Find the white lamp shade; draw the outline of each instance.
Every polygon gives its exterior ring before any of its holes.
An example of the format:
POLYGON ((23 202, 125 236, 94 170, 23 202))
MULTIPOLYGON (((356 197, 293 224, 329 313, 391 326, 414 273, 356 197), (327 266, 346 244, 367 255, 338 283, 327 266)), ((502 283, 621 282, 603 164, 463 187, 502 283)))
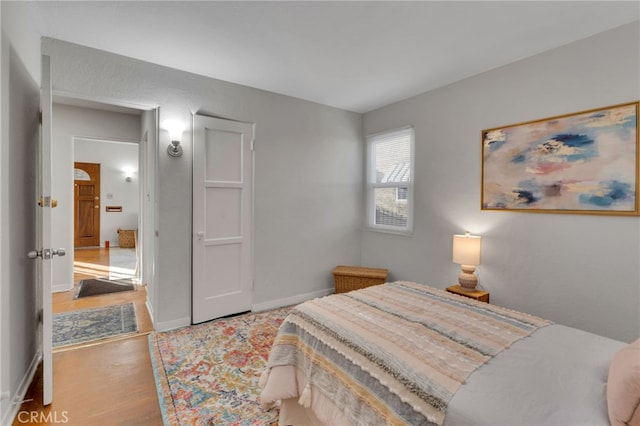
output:
POLYGON ((480 265, 481 243, 481 236, 472 236, 468 234, 466 235, 453 235, 453 262, 458 264, 465 265, 476 266, 480 265))
POLYGON ((170 119, 163 121, 162 126, 165 129, 169 132, 171 142, 172 141, 181 141, 182 135, 184 131, 185 126, 179 121, 170 119))

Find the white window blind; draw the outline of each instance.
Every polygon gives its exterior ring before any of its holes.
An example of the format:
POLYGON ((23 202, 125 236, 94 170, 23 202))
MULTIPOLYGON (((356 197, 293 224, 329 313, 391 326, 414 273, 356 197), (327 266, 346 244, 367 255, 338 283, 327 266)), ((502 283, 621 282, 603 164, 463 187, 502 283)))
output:
POLYGON ((367 225, 373 229, 385 231, 407 233, 412 230, 413 182, 413 167, 414 135, 413 126, 367 136, 368 159, 367 166, 367 225))

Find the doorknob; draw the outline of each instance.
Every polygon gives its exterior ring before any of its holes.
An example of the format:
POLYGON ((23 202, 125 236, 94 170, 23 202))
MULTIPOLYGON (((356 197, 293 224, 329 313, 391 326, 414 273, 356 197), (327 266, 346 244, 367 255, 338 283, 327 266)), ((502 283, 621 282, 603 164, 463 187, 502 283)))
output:
POLYGON ((27 253, 27 257, 31 259, 35 259, 38 257, 45 259, 50 259, 51 257, 56 255, 61 257, 66 255, 66 249, 62 248, 57 249, 48 249, 38 250, 31 251, 27 253))
POLYGON ((198 239, 199 240, 203 240, 205 233, 203 231, 199 231, 196 235, 197 235, 198 239))

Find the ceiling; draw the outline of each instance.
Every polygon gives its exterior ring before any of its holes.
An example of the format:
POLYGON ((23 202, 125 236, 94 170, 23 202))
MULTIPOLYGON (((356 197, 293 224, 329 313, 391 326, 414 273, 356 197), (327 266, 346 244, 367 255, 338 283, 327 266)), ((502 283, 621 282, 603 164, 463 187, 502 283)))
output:
POLYGON ((607 1, 486 2, 480 1, 257 1, 194 1, 44 1, 31 3, 30 7, 42 35, 206 76, 291 96, 357 112, 365 112, 636 20, 640 19, 640 1, 611 2, 607 1))

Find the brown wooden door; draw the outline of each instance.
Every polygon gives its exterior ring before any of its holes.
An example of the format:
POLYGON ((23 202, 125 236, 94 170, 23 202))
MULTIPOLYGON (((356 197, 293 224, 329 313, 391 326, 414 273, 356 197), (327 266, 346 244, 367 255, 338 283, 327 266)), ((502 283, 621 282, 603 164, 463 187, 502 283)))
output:
POLYGON ((75 162, 74 165, 75 169, 74 192, 74 247, 100 246, 100 164, 75 162))

